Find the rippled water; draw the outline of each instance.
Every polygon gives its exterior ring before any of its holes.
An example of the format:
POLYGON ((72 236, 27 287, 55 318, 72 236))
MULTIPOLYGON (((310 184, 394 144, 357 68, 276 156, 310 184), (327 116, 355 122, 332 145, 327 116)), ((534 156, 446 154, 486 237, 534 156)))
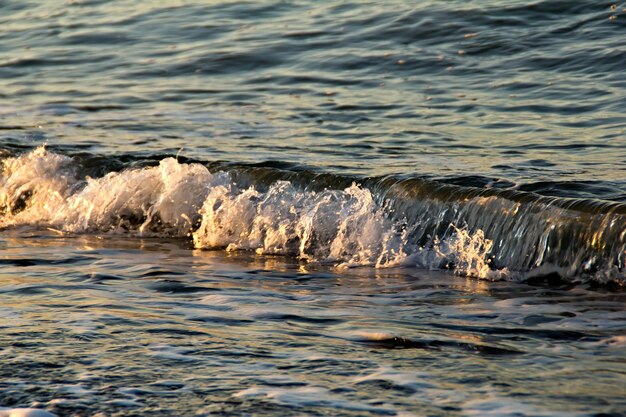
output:
POLYGON ((334 269, 308 266, 278 258, 193 250, 177 241, 41 237, 9 234, 3 238, 2 306, 1 401, 43 405, 61 415, 106 413, 166 415, 477 415, 617 415, 624 410, 625 339, 623 335, 625 294, 569 287, 553 288, 466 279, 439 272, 357 269, 337 273, 334 269))
POLYGON ((101 153, 166 153, 183 148, 183 154, 208 160, 253 161, 275 159, 348 173, 453 175, 469 173, 506 178, 523 184, 567 180, 573 194, 590 181, 588 193, 623 200, 626 154, 624 148, 624 103, 626 55, 623 44, 626 17, 619 3, 613 11, 608 3, 548 1, 355 2, 215 2, 209 5, 185 1, 69 1, 61 6, 55 2, 3 2, 1 15, 0 78, 3 120, 2 142, 52 145, 101 153))
POLYGON ((626 264, 626 4, 555 0, 374 2, 108 1, 0 1, 0 417, 16 408, 33 407, 62 415, 333 415, 618 416, 626 411, 626 320, 624 292, 626 264))

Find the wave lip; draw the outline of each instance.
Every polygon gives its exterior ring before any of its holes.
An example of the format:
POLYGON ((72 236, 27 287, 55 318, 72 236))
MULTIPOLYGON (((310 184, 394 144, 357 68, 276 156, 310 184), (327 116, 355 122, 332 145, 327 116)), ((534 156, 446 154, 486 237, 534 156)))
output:
POLYGON ((26 226, 51 228, 69 233, 126 233, 139 236, 169 236, 192 238, 195 247, 205 249, 250 250, 258 253, 296 256, 304 261, 330 263, 342 266, 413 266, 451 269, 457 274, 490 279, 519 279, 554 273, 569 280, 626 283, 626 205, 615 202, 547 197, 512 190, 480 189, 449 184, 418 178, 387 177, 363 179, 358 185, 345 178, 263 167, 209 168, 201 163, 181 163, 173 158, 162 159, 157 166, 128 169, 94 178, 81 175, 80 162, 73 158, 51 152, 41 147, 28 153, 4 159, 0 181, 0 228, 10 228, 26 226))
POLYGON ((565 277, 590 276, 600 280, 623 279, 626 259, 626 205, 609 201, 548 197, 511 190, 483 189, 455 186, 420 180, 393 180, 380 187, 396 213, 403 213, 411 231, 409 235, 411 240, 426 244, 434 237, 450 242, 450 237, 461 237, 460 228, 470 233, 465 239, 475 239, 484 234, 484 245, 490 246, 483 251, 491 266, 497 268, 507 267, 511 270, 535 274, 557 273, 565 277))

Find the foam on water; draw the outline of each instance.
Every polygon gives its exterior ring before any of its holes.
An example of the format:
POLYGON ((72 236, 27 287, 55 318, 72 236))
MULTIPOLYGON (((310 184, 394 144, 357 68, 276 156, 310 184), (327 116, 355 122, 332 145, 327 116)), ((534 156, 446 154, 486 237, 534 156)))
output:
POLYGON ((31 408, 15 408, 11 409, 7 408, 0 408, 0 417, 56 417, 55 415, 43 410, 31 408))
POLYGON ((259 254, 290 255, 308 262, 332 263, 340 267, 367 266, 381 267, 408 266, 452 269, 456 274, 491 279, 510 279, 557 272, 564 277, 584 277, 606 281, 623 282, 623 271, 626 227, 622 214, 585 212, 558 206, 564 202, 516 201, 527 196, 506 198, 495 195, 476 195, 472 190, 448 192, 442 198, 440 189, 423 190, 423 184, 402 192, 403 183, 385 184, 386 179, 375 185, 383 190, 375 192, 368 186, 354 183, 346 187, 311 189, 285 179, 275 179, 266 184, 238 182, 232 172, 210 170, 200 163, 179 163, 175 158, 164 158, 157 166, 128 169, 94 178, 82 175, 75 159, 38 148, 31 152, 4 160, 0 188, 0 228, 29 226, 49 228, 66 233, 126 233, 138 236, 191 237, 196 248, 254 251, 259 254))
POLYGON ((23 157, 5 159, 0 204, 5 213, 0 222, 0 227, 35 225, 52 227, 69 232, 111 232, 132 230, 139 234, 184 235, 190 231, 192 219, 196 214, 214 178, 203 166, 192 164, 180 164, 171 158, 163 160, 158 167, 125 171, 120 173, 112 172, 102 178, 94 179, 90 178, 78 179, 72 158, 51 153, 41 147, 23 157))
POLYGON ((240 190, 234 185, 216 187, 211 190, 201 210, 202 220, 200 227, 193 235, 196 248, 218 248, 255 250, 258 254, 282 254, 297 255, 303 260, 337 262, 344 266, 364 265, 384 266, 398 264, 405 260, 407 255, 404 251, 405 238, 394 226, 393 222, 374 201, 371 192, 354 184, 343 190, 330 190, 319 192, 298 190, 289 182, 279 181, 263 193, 251 188, 240 190))

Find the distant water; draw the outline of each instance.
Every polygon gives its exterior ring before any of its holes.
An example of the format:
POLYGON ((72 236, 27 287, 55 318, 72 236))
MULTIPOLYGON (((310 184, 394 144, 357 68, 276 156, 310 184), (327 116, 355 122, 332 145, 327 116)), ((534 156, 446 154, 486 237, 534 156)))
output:
POLYGON ((65 1, 0 1, 0 410, 33 407, 62 415, 311 415, 620 416, 626 411, 626 43, 626 4, 594 1, 499 1, 343 2, 137 1, 73 0, 65 1))

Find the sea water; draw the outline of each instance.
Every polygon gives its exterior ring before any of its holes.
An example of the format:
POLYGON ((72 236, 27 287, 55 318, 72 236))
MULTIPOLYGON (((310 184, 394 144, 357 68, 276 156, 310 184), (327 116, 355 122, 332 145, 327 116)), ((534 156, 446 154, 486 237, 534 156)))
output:
POLYGON ((626 3, 538 1, 294 2, 38 0, 0 4, 0 416, 167 415, 617 416, 626 414, 626 81, 626 3))

